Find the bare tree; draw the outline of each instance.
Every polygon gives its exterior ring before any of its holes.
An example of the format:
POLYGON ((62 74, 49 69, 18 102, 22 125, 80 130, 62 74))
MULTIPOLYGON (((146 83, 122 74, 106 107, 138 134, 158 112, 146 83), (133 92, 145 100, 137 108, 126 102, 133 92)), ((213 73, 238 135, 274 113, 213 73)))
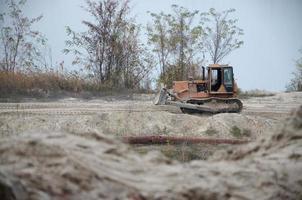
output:
POLYGON ((169 29, 169 21, 170 15, 167 15, 162 12, 158 14, 149 12, 150 14, 153 18, 153 23, 147 25, 148 40, 148 44, 153 46, 153 50, 157 55, 160 66, 161 75, 165 74, 167 69, 169 55, 171 54, 170 40, 171 38, 171 32, 169 29))
POLYGON ((30 19, 31 18, 26 17, 22 11, 22 8, 26 2, 26 0, 14 1, 16 0, 6 0, 8 8, 8 13, 1 13, 0 16, 0 71, 14 72, 18 68, 24 67, 29 68, 38 67, 37 64, 40 58, 41 54, 39 49, 39 45, 46 45, 46 39, 40 32, 32 30, 32 25, 41 20, 42 16, 30 19))
POLYGON ((173 80, 183 80, 187 79, 189 75, 194 76, 198 73, 196 73, 197 66, 201 65, 202 59, 202 46, 200 40, 202 33, 202 27, 193 22, 199 11, 190 11, 186 8, 175 5, 172 5, 172 13, 166 14, 162 12, 158 14, 152 13, 151 14, 153 20, 152 24, 148 24, 148 42, 153 47, 153 51, 157 54, 161 69, 160 81, 168 85, 171 85, 173 80))
POLYGON ((94 77, 97 78, 98 82, 109 87, 123 87, 132 88, 148 73, 152 59, 146 59, 149 57, 139 39, 140 26, 135 23, 135 19, 129 17, 130 9, 128 0, 124 1, 112 0, 96 1, 86 0, 87 6, 86 11, 90 13, 94 19, 93 21, 83 21, 83 24, 87 27, 87 31, 80 33, 76 33, 67 26, 67 33, 71 38, 65 42, 67 47, 64 51, 66 54, 72 52, 75 56, 74 64, 78 64, 82 65, 87 69, 92 72, 94 77))
POLYGON ((190 74, 190 76, 194 76, 194 71, 195 66, 201 64, 200 59, 202 48, 199 40, 202 33, 202 27, 198 25, 194 25, 194 20, 199 11, 195 10, 191 11, 183 7, 176 5, 172 5, 172 9, 173 11, 170 23, 171 27, 172 35, 172 41, 171 43, 173 51, 176 56, 176 64, 178 69, 176 79, 179 80, 186 80, 190 74))
MULTIPOLYGON (((296 61, 296 70, 297 71, 293 72, 293 76, 294 76, 290 81, 290 82, 286 87, 287 91, 302 91, 302 57, 296 61)), ((302 50, 300 50, 301 55, 302 54, 302 50)))
POLYGON ((226 10, 220 13, 213 8, 211 8, 208 13, 201 13, 201 23, 204 27, 204 37, 203 39, 204 45, 210 55, 211 59, 214 64, 218 63, 226 56, 231 52, 236 49, 243 45, 243 41, 238 39, 243 34, 243 30, 237 27, 236 24, 238 20, 236 19, 229 19, 230 14, 236 10, 233 9, 226 10))

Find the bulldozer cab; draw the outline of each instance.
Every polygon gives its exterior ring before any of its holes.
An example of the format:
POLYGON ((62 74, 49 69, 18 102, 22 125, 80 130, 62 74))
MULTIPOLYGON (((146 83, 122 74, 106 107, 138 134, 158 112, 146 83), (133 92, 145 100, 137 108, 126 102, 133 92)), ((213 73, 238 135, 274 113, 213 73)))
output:
POLYGON ((208 68, 208 89, 209 93, 215 94, 222 93, 226 94, 229 93, 233 93, 234 85, 233 67, 226 65, 210 65, 208 68))

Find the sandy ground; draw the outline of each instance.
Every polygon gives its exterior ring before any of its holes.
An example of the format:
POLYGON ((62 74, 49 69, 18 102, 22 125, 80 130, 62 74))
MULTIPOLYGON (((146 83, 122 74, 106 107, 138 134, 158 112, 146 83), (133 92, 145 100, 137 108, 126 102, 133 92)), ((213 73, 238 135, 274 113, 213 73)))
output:
POLYGON ((206 135, 212 137, 224 137, 222 138, 234 137, 230 132, 234 125, 243 131, 251 132, 251 137, 254 138, 272 128, 281 120, 287 117, 292 110, 302 104, 302 93, 280 93, 275 96, 262 98, 252 98, 243 100, 244 107, 242 113, 238 114, 197 115, 182 114, 178 108, 170 106, 156 106, 152 104, 152 96, 148 95, 144 96, 139 95, 131 101, 121 100, 109 100, 98 99, 87 101, 71 98, 53 102, 46 102, 4 103, 0 103, 0 130, 1 135, 8 136, 19 134, 26 132, 45 131, 63 131, 81 134, 91 130, 106 134, 121 135, 199 135, 206 135))
POLYGON ((194 115, 182 114, 177 108, 166 106, 153 106, 150 96, 138 96, 131 100, 115 100, 111 101, 100 99, 86 101, 77 99, 66 99, 54 102, 0 103, 0 195, 5 199, 296 199, 301 198, 302 184, 302 108, 290 119, 291 112, 302 104, 302 93, 279 93, 272 97, 252 98, 243 101, 244 108, 241 114, 194 115), (194 135, 221 138, 231 138, 236 137, 230 132, 235 125, 242 131, 249 130, 249 138, 252 142, 248 145, 239 146, 232 151, 225 151, 215 154, 213 158, 207 161, 194 161, 183 164, 170 160, 157 152, 150 152, 143 156, 134 152, 126 145, 117 140, 112 136, 152 134, 185 135, 194 135))

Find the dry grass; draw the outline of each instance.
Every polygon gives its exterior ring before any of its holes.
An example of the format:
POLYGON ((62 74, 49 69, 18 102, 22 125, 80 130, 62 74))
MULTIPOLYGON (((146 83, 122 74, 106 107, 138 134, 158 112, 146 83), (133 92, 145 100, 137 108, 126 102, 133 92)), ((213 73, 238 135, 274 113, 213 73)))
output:
MULTIPOLYGON (((112 89, 109 84, 100 84, 94 79, 85 78, 84 76, 76 72, 63 72, 55 71, 33 72, 17 72, 13 73, 0 71, 0 98, 9 98, 18 99, 18 97, 49 98, 53 97, 66 96, 84 97, 101 96, 111 95, 115 93, 121 94, 122 89, 112 89)), ((135 90, 135 92, 145 92, 142 90, 135 90)))
POLYGON ((48 72, 25 73, 19 72, 14 73, 8 72, 0 72, 0 89, 1 95, 19 94, 30 95, 37 95, 37 93, 47 93, 50 91, 54 91, 63 90, 67 91, 78 92, 82 90, 87 84, 79 77, 75 76, 71 74, 61 74, 54 72, 50 71, 48 72))
POLYGON ((244 99, 244 98, 257 97, 261 97, 274 96, 275 94, 271 92, 264 90, 256 89, 247 91, 243 91, 239 89, 238 94, 239 98, 244 99))

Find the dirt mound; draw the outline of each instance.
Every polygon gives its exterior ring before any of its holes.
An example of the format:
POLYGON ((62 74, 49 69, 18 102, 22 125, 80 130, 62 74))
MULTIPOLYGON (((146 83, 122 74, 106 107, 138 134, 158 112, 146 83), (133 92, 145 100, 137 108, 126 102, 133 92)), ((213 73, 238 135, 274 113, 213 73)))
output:
POLYGON ((133 152, 125 145, 111 138, 96 131, 90 131, 77 135, 66 132, 48 132, 24 133, 5 138, 0 141, 0 189, 2 196, 8 199, 298 199, 302 196, 302 107, 295 113, 278 132, 269 134, 246 146, 241 147, 225 156, 219 156, 210 161, 195 161, 185 164, 181 164, 170 160, 157 153, 150 153, 142 157, 133 152))
POLYGON ((179 108, 171 106, 155 106, 150 99, 153 95, 133 95, 133 100, 120 100, 110 101, 105 99, 99 98, 88 100, 72 98, 51 102, 0 103, 0 135, 7 137, 29 131, 43 132, 47 131, 76 133, 87 132, 91 130, 95 130, 101 133, 112 135, 182 135, 203 136, 219 138, 232 138, 240 136, 247 136, 253 139, 272 129, 278 123, 288 116, 291 110, 302 104, 302 92, 298 93, 281 93, 271 97, 245 99, 242 113, 238 114, 233 114, 227 113, 210 116, 206 115, 194 115, 182 114, 179 108))
POLYGON ((51 130, 57 132, 81 133, 93 130, 110 135, 124 136, 135 135, 183 135, 202 136, 220 138, 237 138, 236 132, 232 133, 232 129, 236 128, 237 132, 246 132, 249 138, 254 138, 266 131, 271 129, 276 124, 275 120, 268 119, 261 117, 238 114, 219 114, 212 116, 198 116, 183 114, 176 114, 163 111, 149 112, 140 112, 127 111, 123 112, 105 112, 88 115, 46 115, 18 114, 0 115, 0 135, 7 137, 13 135, 21 134, 25 132, 34 130, 42 132, 51 130))

